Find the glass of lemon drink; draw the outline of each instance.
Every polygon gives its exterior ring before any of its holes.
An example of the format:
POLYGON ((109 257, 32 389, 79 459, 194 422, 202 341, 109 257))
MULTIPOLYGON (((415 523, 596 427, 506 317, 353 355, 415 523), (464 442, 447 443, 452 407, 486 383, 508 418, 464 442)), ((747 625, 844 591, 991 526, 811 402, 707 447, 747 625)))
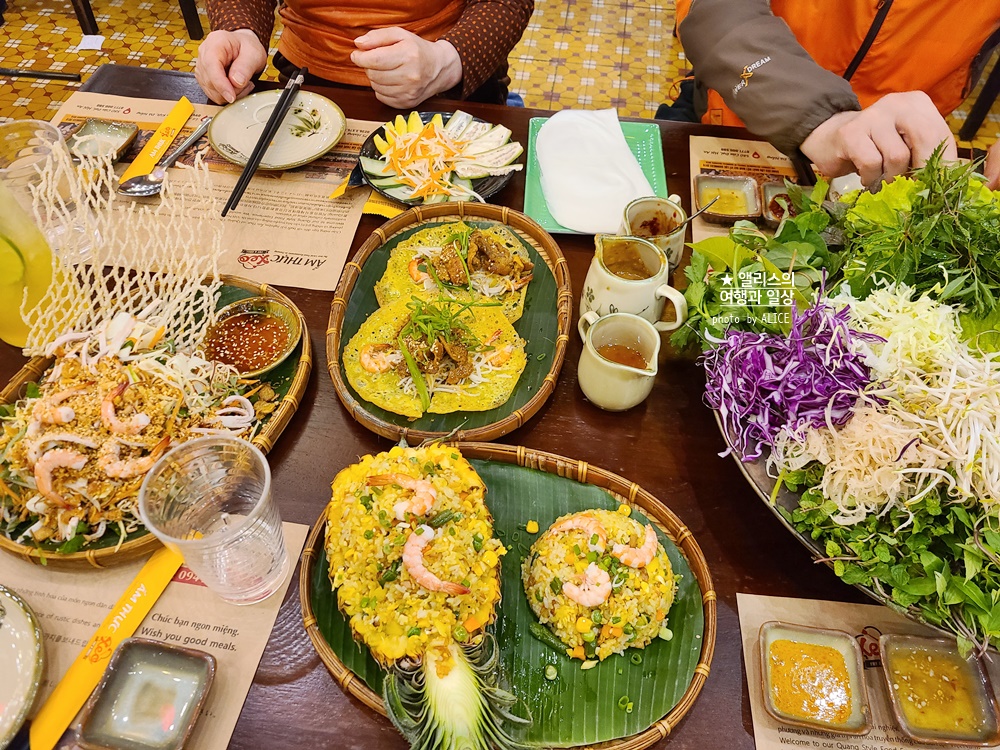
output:
POLYGON ((38 184, 41 178, 39 170, 54 149, 65 148, 60 131, 51 124, 39 121, 23 120, 0 125, 0 339, 14 346, 24 347, 29 330, 20 313, 23 299, 27 310, 38 303, 51 282, 52 266, 51 250, 42 232, 32 219, 31 206, 31 187, 38 184))

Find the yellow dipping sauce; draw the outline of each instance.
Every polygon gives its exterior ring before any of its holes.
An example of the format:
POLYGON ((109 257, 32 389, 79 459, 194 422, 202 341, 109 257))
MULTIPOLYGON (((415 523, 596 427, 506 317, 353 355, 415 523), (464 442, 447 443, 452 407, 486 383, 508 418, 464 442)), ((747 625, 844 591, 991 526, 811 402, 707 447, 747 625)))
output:
POLYGON ((749 209, 746 195, 741 191, 728 188, 702 187, 699 193, 701 206, 705 206, 716 197, 720 199, 709 209, 711 213, 736 216, 748 214, 749 209))
POLYGON ((771 698, 775 709, 792 718, 838 725, 846 723, 852 715, 852 700, 849 671, 844 656, 840 651, 832 647, 780 639, 771 643, 768 654, 771 698))
POLYGON ((979 736, 984 730, 984 716, 979 703, 973 698, 976 692, 972 682, 971 668, 957 653, 917 648, 893 650, 889 671, 892 677, 892 687, 898 697, 898 704, 907 722, 915 729, 974 737, 979 736))

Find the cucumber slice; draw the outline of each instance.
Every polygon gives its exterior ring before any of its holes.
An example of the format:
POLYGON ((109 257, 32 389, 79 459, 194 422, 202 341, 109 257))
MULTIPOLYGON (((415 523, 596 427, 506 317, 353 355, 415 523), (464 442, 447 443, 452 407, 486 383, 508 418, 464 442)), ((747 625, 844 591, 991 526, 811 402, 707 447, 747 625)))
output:
POLYGON ((502 146, 508 142, 512 133, 511 130, 502 125, 496 125, 485 133, 477 138, 467 143, 463 151, 464 155, 471 156, 493 150, 502 146))
POLYGON ((360 156, 359 161, 363 170, 372 177, 385 177, 395 175, 388 163, 378 159, 368 158, 370 157, 360 156))
POLYGON ((444 126, 444 130, 451 138, 458 138, 468 127, 473 121, 473 116, 458 109, 444 126))
POLYGON ((489 123, 481 122, 473 122, 461 133, 461 140, 468 142, 473 141, 482 136, 492 129, 492 127, 489 123))
POLYGON ((381 178, 375 178, 369 177, 369 181, 372 186, 378 187, 384 189, 399 187, 403 187, 404 183, 394 174, 393 175, 381 178))
POLYGON ((463 199, 471 196, 473 190, 472 181, 466 178, 455 176, 451 181, 454 186, 465 191, 464 195, 456 199, 463 199))
POLYGON ((423 203, 426 205, 448 202, 448 201, 452 200, 452 197, 446 194, 436 194, 424 198, 423 203))
POLYGON ((391 197, 403 201, 412 200, 414 189, 408 186, 401 186, 394 188, 383 188, 384 192, 391 197))
POLYGON ((502 174, 519 169, 520 165, 509 168, 507 167, 523 153, 523 148, 520 144, 515 142, 487 151, 457 165, 455 171, 456 175, 464 178, 475 179, 495 174, 502 174))

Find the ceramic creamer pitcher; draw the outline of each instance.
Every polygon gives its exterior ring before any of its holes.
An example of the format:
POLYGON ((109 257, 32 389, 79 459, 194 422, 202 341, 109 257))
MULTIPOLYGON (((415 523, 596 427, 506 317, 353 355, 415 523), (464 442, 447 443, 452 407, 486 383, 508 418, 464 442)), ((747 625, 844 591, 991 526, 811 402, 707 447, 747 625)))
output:
POLYGON ((595 254, 586 277, 580 305, 581 314, 592 311, 601 316, 621 312, 638 315, 650 322, 660 331, 671 331, 681 327, 687 316, 687 305, 683 294, 669 285, 670 267, 664 251, 646 239, 630 236, 599 235, 595 235, 595 254), (677 320, 669 322, 660 321, 667 298, 674 304, 677 320))
POLYGON ((651 392, 657 372, 660 336, 651 323, 643 318, 633 314, 617 313, 601 317, 594 310, 581 315, 577 329, 585 344, 579 363, 577 375, 580 386, 587 398, 600 408, 611 411, 624 411, 642 402, 651 392), (629 365, 611 358, 611 353, 603 354, 608 346, 627 347, 632 355, 638 355, 642 361, 629 365))

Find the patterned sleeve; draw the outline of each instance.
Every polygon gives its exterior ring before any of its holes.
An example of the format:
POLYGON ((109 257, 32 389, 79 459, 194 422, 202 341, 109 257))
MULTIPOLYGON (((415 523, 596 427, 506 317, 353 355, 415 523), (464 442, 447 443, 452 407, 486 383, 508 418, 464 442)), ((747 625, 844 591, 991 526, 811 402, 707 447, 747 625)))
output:
POLYGON ((520 39, 526 27, 534 8, 534 0, 467 0, 466 7, 457 22, 441 38, 451 43, 458 52, 462 63, 463 79, 461 85, 463 98, 475 91, 497 70, 520 39))
POLYGON ((207 5, 209 19, 212 30, 225 30, 232 31, 245 28, 253 31, 262 43, 265 49, 269 49, 272 30, 273 31, 276 0, 208 0, 207 5))

